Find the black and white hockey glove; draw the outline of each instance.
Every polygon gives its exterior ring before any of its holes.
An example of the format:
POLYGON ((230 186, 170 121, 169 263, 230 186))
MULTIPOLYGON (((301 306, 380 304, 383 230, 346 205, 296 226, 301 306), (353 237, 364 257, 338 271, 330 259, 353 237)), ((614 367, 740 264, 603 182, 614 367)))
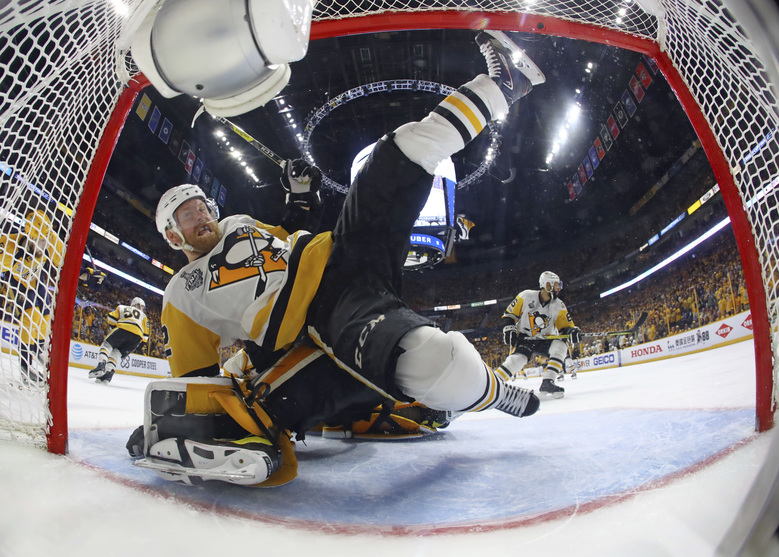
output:
POLYGON ((314 205, 320 203, 319 191, 322 181, 322 175, 320 170, 315 166, 308 163, 303 159, 287 160, 284 171, 284 173, 281 178, 281 184, 287 193, 286 200, 287 205, 291 204, 306 210, 310 209, 314 205))
POLYGON ((503 343, 509 346, 514 346, 517 338, 517 333, 515 325, 506 325, 503 329, 503 343))
POLYGON ((581 342, 582 334, 581 330, 577 327, 569 327, 562 330, 561 329, 561 333, 569 335, 570 341, 575 344, 581 342))

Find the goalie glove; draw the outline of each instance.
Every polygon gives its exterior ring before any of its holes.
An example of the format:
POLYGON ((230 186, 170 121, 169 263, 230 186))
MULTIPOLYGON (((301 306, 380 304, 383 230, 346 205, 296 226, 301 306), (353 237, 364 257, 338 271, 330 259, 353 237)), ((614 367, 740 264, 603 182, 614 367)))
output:
POLYGON ((506 325, 503 329, 503 343, 509 346, 514 346, 517 338, 517 333, 515 325, 506 325))
POLYGON ((223 371, 239 379, 245 379, 250 380, 258 375, 256 370, 249 356, 244 350, 240 350, 233 356, 226 361, 223 366, 223 371))
POLYGON ((561 333, 569 335, 570 341, 575 344, 581 342, 582 334, 581 330, 577 327, 569 327, 562 330, 561 329, 561 333))
POLYGON ((315 166, 308 163, 302 159, 296 159, 294 160, 288 160, 285 165, 284 172, 281 178, 281 184, 287 193, 285 202, 306 210, 320 202, 319 191, 322 181, 322 175, 320 170, 315 166))

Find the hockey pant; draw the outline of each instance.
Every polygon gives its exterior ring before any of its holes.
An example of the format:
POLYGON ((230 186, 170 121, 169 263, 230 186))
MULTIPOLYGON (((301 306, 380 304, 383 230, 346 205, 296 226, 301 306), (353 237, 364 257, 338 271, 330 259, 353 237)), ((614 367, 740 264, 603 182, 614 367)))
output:
POLYGON ((321 349, 305 344, 298 344, 270 362, 250 346, 238 353, 224 364, 225 372, 245 378, 254 394, 262 399, 267 410, 281 427, 297 433, 296 438, 302 440, 308 431, 322 431, 323 435, 331 437, 400 438, 420 436, 447 426, 451 418, 446 412, 435 411, 415 403, 401 403, 381 397, 378 393, 339 368, 321 349), (257 360, 264 369, 257 371, 251 360, 257 360))
POLYGON ((102 378, 110 381, 118 364, 138 347, 142 341, 141 337, 125 329, 115 328, 111 332, 104 340, 99 349, 98 362, 105 362, 105 372, 102 378))
POLYGON ((519 373, 534 354, 548 357, 548 362, 542 373, 542 378, 555 380, 564 368, 564 363, 568 353, 568 345, 560 339, 533 339, 520 336, 512 348, 512 352, 497 370, 504 378, 509 379, 519 373))
POLYGON ((309 312, 309 335, 340 367, 384 397, 404 402, 416 401, 434 409, 452 411, 475 411, 495 406, 502 391, 501 381, 484 363, 476 350, 458 333, 445 333, 433 327, 431 322, 410 310, 399 298, 403 265, 407 255, 408 236, 430 192, 433 171, 438 162, 461 149, 483 129, 494 114, 505 112, 507 102, 493 81, 483 74, 448 97, 429 115, 421 121, 404 125, 379 141, 352 184, 333 232, 333 248, 316 297, 309 312))

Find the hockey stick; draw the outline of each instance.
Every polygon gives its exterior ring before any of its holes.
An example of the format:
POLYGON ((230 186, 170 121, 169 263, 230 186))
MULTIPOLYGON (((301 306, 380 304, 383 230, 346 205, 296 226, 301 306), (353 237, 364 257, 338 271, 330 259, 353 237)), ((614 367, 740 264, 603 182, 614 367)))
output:
MULTIPOLYGON (((627 335, 636 333, 646 320, 649 312, 643 311, 640 315, 634 326, 627 330, 620 331, 600 332, 582 332, 580 336, 603 337, 627 335)), ((570 335, 561 335, 552 335, 543 337, 549 339, 567 339, 570 335)))
MULTIPOLYGON (((229 120, 223 117, 210 114, 212 118, 227 126, 234 132, 277 165, 283 170, 286 166, 286 160, 281 157, 269 148, 261 143, 241 128, 229 120)), ((192 121, 192 127, 194 127, 195 122, 200 115, 205 111, 205 107, 201 106, 196 113, 192 121)))

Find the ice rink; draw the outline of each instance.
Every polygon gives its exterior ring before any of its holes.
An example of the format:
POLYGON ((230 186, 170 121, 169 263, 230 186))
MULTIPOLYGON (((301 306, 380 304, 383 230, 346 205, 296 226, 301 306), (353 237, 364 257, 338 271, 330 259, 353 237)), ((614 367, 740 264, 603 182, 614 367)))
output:
MULTIPOLYGON (((736 516, 766 456, 772 434, 754 434, 755 377, 751 340, 707 352, 623 368, 581 373, 576 381, 565 378, 566 398, 544 401, 537 415, 519 420, 494 411, 464 416, 432 438, 408 441, 325 440, 312 435, 297 445, 300 476, 287 486, 262 490, 211 482, 192 489, 159 480, 152 472, 134 467, 123 446, 130 432, 142 422, 142 397, 147 379, 117 375, 108 387, 87 380, 87 370, 71 368, 69 383, 70 454, 64 458, 12 443, 0 442, 0 556, 183 555, 302 555, 434 555, 655 556, 676 555, 688 557, 712 555, 736 516)), ((541 379, 530 379, 519 384, 536 388, 541 379)))

